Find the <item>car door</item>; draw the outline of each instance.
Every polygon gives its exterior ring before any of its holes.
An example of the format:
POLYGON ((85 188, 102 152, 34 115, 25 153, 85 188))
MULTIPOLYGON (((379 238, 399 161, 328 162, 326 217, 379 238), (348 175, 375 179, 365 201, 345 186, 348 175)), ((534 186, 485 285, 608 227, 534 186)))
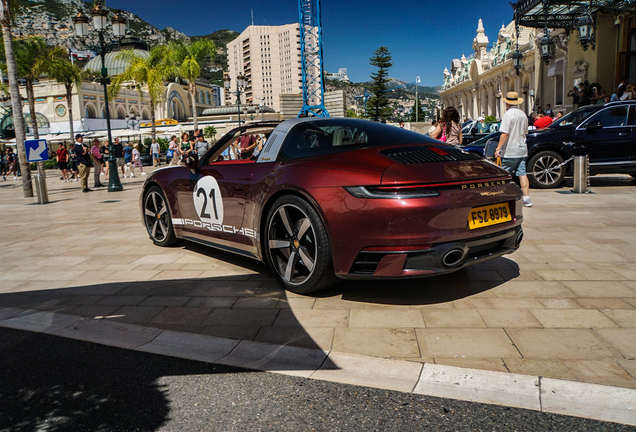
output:
POLYGON ((628 162, 630 155, 630 148, 634 140, 632 132, 634 111, 627 105, 616 105, 604 108, 592 115, 578 126, 576 133, 576 139, 577 145, 583 145, 589 157, 591 167, 600 172, 628 162))
POLYGON ((178 191, 179 206, 183 220, 183 227, 184 235, 238 252, 252 251, 255 241, 255 231, 243 227, 244 212, 249 192, 252 174, 255 164, 255 160, 244 159, 240 160, 214 161, 201 166, 198 173, 189 173, 187 178, 182 181, 178 191))

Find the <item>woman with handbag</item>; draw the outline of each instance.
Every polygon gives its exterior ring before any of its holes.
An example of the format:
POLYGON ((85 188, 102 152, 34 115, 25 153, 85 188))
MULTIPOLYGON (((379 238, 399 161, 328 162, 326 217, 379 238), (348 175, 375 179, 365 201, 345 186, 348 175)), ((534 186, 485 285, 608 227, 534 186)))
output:
POLYGON ((459 121, 459 114, 456 108, 451 106, 444 109, 438 125, 430 134, 431 137, 448 144, 457 145, 461 145, 463 141, 463 138, 459 121))
POLYGON ((177 136, 173 135, 169 144, 169 148, 168 148, 166 156, 169 161, 169 166, 173 166, 178 165, 179 160, 178 155, 178 145, 176 141, 176 137, 177 136))
POLYGON ((100 181, 100 176, 101 170, 103 163, 103 157, 99 147, 99 140, 97 139, 92 140, 91 155, 93 160, 94 172, 94 188, 102 187, 104 186, 100 181))

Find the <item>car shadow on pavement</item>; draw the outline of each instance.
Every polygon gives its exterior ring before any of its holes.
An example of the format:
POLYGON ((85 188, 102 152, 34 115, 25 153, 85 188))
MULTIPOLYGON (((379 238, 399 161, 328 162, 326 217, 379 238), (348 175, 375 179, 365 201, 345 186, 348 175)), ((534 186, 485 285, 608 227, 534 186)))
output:
POLYGON ((161 378, 171 376, 183 377, 183 385, 188 386, 188 376, 203 374, 207 375, 252 372, 244 369, 179 359, 109 347, 47 335, 10 329, 0 328, 0 369, 2 373, 0 380, 0 430, 29 432, 42 430, 53 431, 81 431, 102 430, 155 431, 170 420, 171 401, 161 378))
POLYGON ((434 305, 459 300, 483 293, 493 288, 520 276, 518 263, 502 256, 491 261, 464 268, 453 273, 436 276, 410 279, 394 280, 350 280, 344 281, 334 287, 316 294, 319 297, 329 297, 342 294, 342 300, 390 305, 434 305))
MULTIPOLYGON (((321 291, 305 295, 306 297, 325 298, 341 296, 342 300, 390 305, 433 305, 462 299, 482 293, 520 276, 520 269, 517 263, 505 257, 500 257, 490 261, 465 268, 455 272, 443 275, 410 279, 376 280, 341 280, 337 285, 321 291)), ((246 268, 259 273, 261 278, 270 280, 267 286, 274 292, 285 293, 282 287, 275 279, 268 267, 259 261, 184 241, 183 246, 190 251, 210 256, 228 263, 246 268)), ((266 294, 263 289, 261 295, 266 294)))

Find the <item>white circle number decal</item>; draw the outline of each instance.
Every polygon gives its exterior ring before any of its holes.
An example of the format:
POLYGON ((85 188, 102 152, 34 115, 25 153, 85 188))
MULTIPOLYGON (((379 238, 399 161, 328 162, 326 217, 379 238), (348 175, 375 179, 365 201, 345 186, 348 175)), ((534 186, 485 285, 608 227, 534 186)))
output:
POLYGON ((196 212, 202 222, 222 225, 224 215, 222 198, 218 184, 215 178, 211 176, 207 176, 200 179, 195 186, 193 193, 193 199, 196 212))

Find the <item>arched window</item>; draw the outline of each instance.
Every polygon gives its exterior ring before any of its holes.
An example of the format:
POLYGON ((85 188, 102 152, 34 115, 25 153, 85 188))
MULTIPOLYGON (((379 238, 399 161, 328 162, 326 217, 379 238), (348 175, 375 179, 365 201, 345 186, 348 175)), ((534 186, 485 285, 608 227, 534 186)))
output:
POLYGON ((96 118, 96 113, 94 107, 91 105, 87 104, 85 107, 85 117, 88 118, 96 118))

